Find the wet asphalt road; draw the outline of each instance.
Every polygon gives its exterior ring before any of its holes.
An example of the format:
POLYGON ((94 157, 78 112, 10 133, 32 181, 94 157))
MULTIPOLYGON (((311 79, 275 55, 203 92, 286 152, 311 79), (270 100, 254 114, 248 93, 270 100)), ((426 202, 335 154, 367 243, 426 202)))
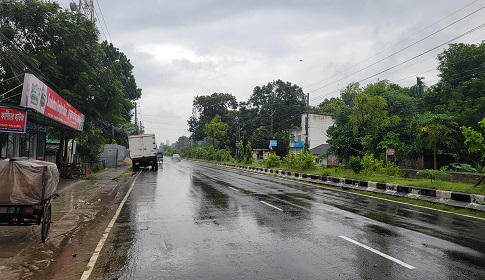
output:
POLYGON ((485 221, 429 210, 417 208, 276 178, 264 175, 197 162, 184 161, 176 163, 166 161, 158 171, 142 171, 137 180, 104 246, 90 279, 469 279, 485 279, 485 221))

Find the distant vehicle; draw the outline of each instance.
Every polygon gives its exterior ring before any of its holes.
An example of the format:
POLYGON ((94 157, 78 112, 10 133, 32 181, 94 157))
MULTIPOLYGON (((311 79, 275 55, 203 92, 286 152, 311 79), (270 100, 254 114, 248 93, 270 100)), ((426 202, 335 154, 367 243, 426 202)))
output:
POLYGON ((156 155, 158 163, 163 163, 163 152, 159 151, 158 153, 157 151, 157 157, 156 155))
POLYGON ((157 149, 156 141, 154 134, 140 134, 138 135, 133 135, 128 137, 129 143, 130 157, 132 161, 132 167, 133 171, 138 171, 140 167, 148 168, 150 165, 152 170, 158 170, 157 149))
POLYGON ((172 161, 177 162, 181 161, 181 158, 179 154, 173 154, 172 157, 172 161))

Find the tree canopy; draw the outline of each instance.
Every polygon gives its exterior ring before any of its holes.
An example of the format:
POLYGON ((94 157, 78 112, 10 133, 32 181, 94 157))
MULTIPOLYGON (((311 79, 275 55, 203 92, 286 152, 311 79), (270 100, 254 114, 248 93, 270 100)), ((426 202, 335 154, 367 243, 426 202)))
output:
MULTIPOLYGON (((43 81, 68 102, 85 115, 84 137, 78 139, 90 139, 93 134, 90 130, 98 129, 105 142, 127 143, 127 128, 132 116, 133 101, 140 98, 142 90, 137 87, 132 71, 133 67, 128 58, 111 43, 100 42, 99 33, 94 23, 82 15, 60 8, 57 2, 9 0, 0 2, 0 79, 9 81, 0 84, 0 91, 8 92, 22 82, 24 72, 30 72, 43 81)), ((20 100, 21 87, 0 101, 5 104, 18 105, 20 100)))
MULTIPOLYGON (((304 91, 298 86, 278 79, 265 85, 255 87, 248 101, 238 103, 232 94, 214 93, 207 96, 196 96, 193 101, 193 107, 198 116, 192 116, 188 121, 191 138, 198 141, 207 136, 211 136, 213 140, 217 140, 219 147, 227 147, 235 153, 240 139, 246 143, 250 141, 253 148, 261 149, 268 148, 270 139, 277 139, 279 144, 276 151, 284 156, 288 152, 289 136, 285 131, 290 128, 299 127, 301 115, 306 109, 306 101, 304 91), (206 125, 211 123, 218 114, 220 121, 228 125, 227 133, 218 135, 216 139, 208 133, 206 125)), ((209 127, 213 127, 212 123, 209 127)))

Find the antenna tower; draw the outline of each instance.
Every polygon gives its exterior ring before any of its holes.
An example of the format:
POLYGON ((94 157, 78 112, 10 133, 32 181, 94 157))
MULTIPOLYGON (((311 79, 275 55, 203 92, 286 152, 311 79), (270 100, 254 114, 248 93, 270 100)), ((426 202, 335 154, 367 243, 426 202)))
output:
POLYGON ((79 4, 75 4, 73 0, 73 2, 71 2, 71 10, 75 11, 79 13, 83 14, 89 19, 93 22, 95 21, 94 12, 94 7, 93 0, 79 0, 79 4))

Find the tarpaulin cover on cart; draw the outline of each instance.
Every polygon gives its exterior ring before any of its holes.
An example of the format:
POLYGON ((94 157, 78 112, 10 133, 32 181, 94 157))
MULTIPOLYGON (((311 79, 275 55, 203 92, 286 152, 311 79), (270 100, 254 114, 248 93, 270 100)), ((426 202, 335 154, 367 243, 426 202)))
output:
POLYGON ((53 196, 56 192, 59 179, 59 173, 56 164, 44 161, 31 159, 23 160, 8 160, 0 160, 0 204, 27 205, 32 205, 37 204, 53 196))

